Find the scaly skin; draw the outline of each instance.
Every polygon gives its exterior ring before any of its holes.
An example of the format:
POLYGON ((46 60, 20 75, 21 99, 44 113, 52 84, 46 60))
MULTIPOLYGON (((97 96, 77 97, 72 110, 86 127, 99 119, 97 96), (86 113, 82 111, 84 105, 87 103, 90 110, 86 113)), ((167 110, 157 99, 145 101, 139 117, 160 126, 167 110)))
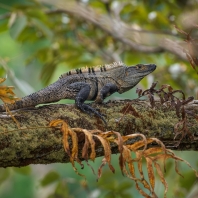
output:
MULTIPOLYGON (((80 70, 76 70, 76 72, 71 72, 64 74, 54 83, 44 88, 39 91, 26 96, 13 104, 9 104, 8 107, 11 110, 21 109, 38 105, 52 102, 56 102, 62 99, 74 99, 76 106, 84 112, 88 113, 92 113, 98 116, 105 122, 103 115, 89 105, 83 103, 87 100, 95 101, 97 103, 102 103, 105 98, 115 92, 121 93, 125 92, 129 90, 139 83, 139 81, 147 75, 152 72, 156 69, 156 65, 152 64, 140 64, 133 66, 128 67, 122 63, 113 63, 112 65, 103 66, 100 69, 96 68, 97 69, 90 68, 85 71, 80 70), (109 66, 111 67, 108 69, 109 66)), ((0 112, 5 112, 5 106, 1 104, 0 108, 0 112)))

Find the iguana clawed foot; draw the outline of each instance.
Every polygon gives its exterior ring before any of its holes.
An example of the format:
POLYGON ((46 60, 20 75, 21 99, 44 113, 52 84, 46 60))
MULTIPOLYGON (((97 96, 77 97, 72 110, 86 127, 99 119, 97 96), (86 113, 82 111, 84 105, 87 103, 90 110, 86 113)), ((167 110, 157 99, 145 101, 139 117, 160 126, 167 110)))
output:
POLYGON ((102 114, 92 107, 86 104, 83 104, 77 107, 79 108, 84 112, 90 115, 93 114, 97 116, 103 120, 106 125, 107 125, 107 123, 105 119, 103 118, 107 116, 104 114, 102 114))

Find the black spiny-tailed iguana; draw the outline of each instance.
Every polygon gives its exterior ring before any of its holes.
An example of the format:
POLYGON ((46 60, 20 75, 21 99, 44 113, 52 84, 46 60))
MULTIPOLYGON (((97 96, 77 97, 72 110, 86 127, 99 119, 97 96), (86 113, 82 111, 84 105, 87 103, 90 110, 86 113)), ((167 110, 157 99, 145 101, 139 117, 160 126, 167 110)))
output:
MULTIPOLYGON (((156 69, 156 64, 138 64, 135 66, 127 66, 121 62, 115 63, 94 68, 80 69, 63 74, 56 82, 44 88, 39 91, 24 97, 20 100, 12 104, 7 105, 10 110, 13 110, 25 108, 51 102, 56 102, 62 99, 74 99, 77 107, 84 112, 88 113, 92 113, 98 116, 105 122, 103 115, 96 110, 92 107, 87 104, 84 104, 85 100, 95 100, 96 103, 102 103, 103 99, 115 92, 122 93, 127 91, 134 87, 139 81, 147 75, 152 72, 156 69)), ((0 104, 0 112, 5 111, 5 106, 0 104)))

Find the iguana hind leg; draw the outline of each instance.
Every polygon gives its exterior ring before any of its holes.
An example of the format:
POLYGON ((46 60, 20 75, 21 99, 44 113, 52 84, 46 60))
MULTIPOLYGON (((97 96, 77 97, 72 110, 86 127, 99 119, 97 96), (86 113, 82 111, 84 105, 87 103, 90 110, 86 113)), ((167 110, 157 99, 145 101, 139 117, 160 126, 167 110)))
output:
POLYGON ((106 125, 106 122, 104 118, 103 117, 104 115, 100 113, 95 109, 87 104, 84 104, 85 101, 88 97, 90 93, 91 89, 90 85, 87 83, 75 82, 77 83, 73 83, 69 86, 71 87, 75 90, 79 92, 76 94, 75 101, 76 106, 84 112, 90 114, 94 114, 102 119, 105 123, 106 125))

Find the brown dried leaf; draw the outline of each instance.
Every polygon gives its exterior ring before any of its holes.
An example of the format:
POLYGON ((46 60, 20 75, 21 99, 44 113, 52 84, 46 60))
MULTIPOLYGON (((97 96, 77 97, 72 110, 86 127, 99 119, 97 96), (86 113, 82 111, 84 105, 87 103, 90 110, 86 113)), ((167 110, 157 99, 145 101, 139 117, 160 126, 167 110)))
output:
POLYGON ((148 95, 148 96, 150 103, 152 109, 155 105, 155 102, 154 97, 150 92, 148 95))
POLYGON ((152 191, 154 191, 155 185, 155 179, 154 172, 152 164, 153 163, 151 159, 147 157, 146 159, 147 165, 147 169, 149 181, 151 185, 152 191))
POLYGON ((145 146, 145 141, 139 141, 137 142, 136 142, 130 145, 126 145, 128 149, 132 150, 130 151, 135 151, 144 146, 145 146))
POLYGON ((165 84, 161 86, 160 90, 163 90, 167 88, 169 92, 172 92, 173 88, 169 85, 167 84, 165 84))
POLYGON ((50 127, 55 127, 59 125, 61 125, 61 130, 63 134, 63 144, 65 152, 70 156, 71 156, 71 152, 70 151, 68 139, 69 137, 69 129, 67 123, 62 120, 52 120, 50 123, 50 127))
MULTIPOLYGON (((169 154, 173 156, 171 157, 177 161, 182 161, 183 162, 191 168, 194 172, 197 178, 198 176, 198 172, 193 168, 192 167, 187 161, 175 155, 171 150, 167 149, 167 152, 169 152, 169 154)), ((178 170, 177 166, 175 169, 178 174, 181 175, 178 171, 178 170)))
POLYGON ((85 177, 84 175, 80 174, 75 166, 74 161, 77 161, 81 166, 81 168, 84 168, 83 164, 81 162, 78 157, 78 139, 76 133, 70 128, 69 127, 67 123, 63 120, 54 120, 50 122, 50 126, 52 127, 56 127, 57 125, 61 125, 61 130, 63 133, 63 143, 64 149, 66 152, 70 157, 70 161, 75 172, 80 176, 85 177), (70 151, 69 144, 69 140, 68 142, 69 136, 71 136, 72 142, 72 151, 70 151))
POLYGON ((136 180, 135 172, 135 168, 133 162, 128 162, 128 168, 131 175, 134 181, 135 180, 136 180))
POLYGON ((102 173, 102 169, 106 164, 107 163, 106 158, 103 158, 102 163, 98 169, 98 179, 101 177, 102 173))
POLYGON ((165 101, 161 92, 159 92, 157 93, 160 99, 160 103, 163 104, 165 101))
POLYGON ((156 138, 150 138, 146 141, 150 141, 148 142, 150 143, 154 141, 161 146, 162 150, 166 153, 166 149, 164 144, 163 143, 163 142, 156 138))
POLYGON ((168 95, 165 91, 164 94, 164 99, 166 103, 169 99, 169 93, 168 95))
MULTIPOLYGON (((138 169, 142 180, 144 178, 143 174, 142 165, 142 156, 143 152, 139 151, 134 152, 136 153, 136 156, 138 160, 138 169)), ((150 188, 149 187, 149 189, 150 189, 150 188)))
POLYGON ((127 164, 131 162, 131 153, 129 149, 125 146, 123 146, 123 150, 122 155, 121 154, 119 160, 120 168, 121 170, 123 175, 125 174, 127 177, 132 179, 134 178, 135 178, 134 172, 132 170, 132 174, 131 172, 133 178, 132 178, 131 177, 126 168, 126 161, 127 163, 127 164))
POLYGON ((71 163, 74 164, 75 159, 81 166, 82 169, 83 165, 82 165, 80 160, 78 158, 78 138, 76 133, 71 129, 68 130, 70 136, 72 140, 72 152, 70 158, 71 163))
POLYGON ((123 174, 124 176, 124 174, 129 178, 135 181, 137 181, 141 182, 141 180, 137 178, 136 179, 135 173, 135 169, 131 155, 131 151, 125 146, 123 146, 123 161, 124 161, 123 165, 123 169, 121 169, 123 174), (129 173, 126 168, 126 163, 127 163, 129 171, 129 173))
POLYGON ((164 195, 165 198, 168 190, 168 184, 167 184, 162 171, 160 165, 156 162, 154 162, 154 165, 156 169, 161 181, 165 188, 164 195))
POLYGON ((118 149, 121 155, 123 151, 123 139, 120 133, 116 132, 112 132, 116 135, 117 135, 117 139, 114 140, 114 142, 118 145, 118 149))
POLYGON ((151 193, 152 191, 150 188, 150 187, 149 183, 145 180, 142 167, 142 162, 143 152, 141 151, 136 151, 135 154, 136 152, 136 156, 138 160, 138 169, 140 174, 141 180, 142 185, 143 183, 144 188, 148 189, 151 193))
POLYGON ((62 127, 61 126, 61 130, 63 133, 63 144, 65 152, 71 157, 71 153, 69 145, 69 140, 68 142, 69 136, 69 131, 66 125, 64 123, 62 127))
POLYGON ((158 82, 153 82, 150 88, 150 89, 154 89, 156 86, 158 82))
POLYGON ((87 161, 88 161, 88 149, 90 145, 89 141, 86 135, 85 138, 85 142, 82 149, 82 158, 86 159, 84 160, 87 161))
MULTIPOLYGON (((14 87, 12 86, 0 86, 0 99, 5 103, 10 104, 12 104, 16 101, 21 99, 19 98, 15 95, 13 91, 14 89, 14 87)), ((6 79, 7 78, 0 78, 0 83, 3 83, 6 79)))
POLYGON ((181 90, 175 90, 171 92, 173 93, 171 94, 180 93, 182 94, 182 99, 185 100, 185 95, 183 91, 181 90))
POLYGON ((7 78, 0 78, 0 84, 4 82, 6 79, 7 78))
POLYGON ((173 159, 173 156, 171 154, 167 154, 161 153, 163 154, 159 154, 155 156, 151 157, 150 158, 154 161, 158 161, 171 158, 173 159))
MULTIPOLYGON (((166 154, 167 154, 167 149, 166 149, 164 144, 163 143, 163 142, 156 138, 148 138, 154 141, 161 146, 162 151, 166 154)), ((165 171, 165 162, 166 158, 165 157, 163 163, 164 169, 165 171)), ((160 150, 158 149, 157 149, 158 151, 160 150)), ((152 150, 151 149, 151 151, 152 151, 152 150)))
POLYGON ((141 97, 142 95, 142 89, 138 88, 137 87, 136 92, 138 95, 138 97, 141 97))
POLYGON ((183 100, 182 105, 185 105, 193 101, 195 99, 193 98, 195 97, 192 96, 188 97, 184 102, 183 100))
POLYGON ((7 105, 8 104, 4 104, 6 112, 8 113, 16 124, 18 129, 22 128, 21 127, 20 124, 14 116, 13 114, 9 109, 7 105))
MULTIPOLYGON (((126 142, 127 140, 135 138, 140 136, 143 140, 144 144, 143 152, 145 149, 146 151, 147 145, 147 141, 146 137, 142 134, 131 134, 129 135, 121 137, 123 138, 123 142, 126 142)), ((130 150, 135 151, 136 149, 136 147, 133 147, 133 145, 127 145, 128 148, 130 148, 130 150)), ((138 149, 140 145, 137 144, 137 145, 134 146, 137 146, 138 149)))
POLYGON ((149 198, 153 198, 153 195, 152 197, 144 192, 139 186, 137 181, 135 184, 135 185, 140 194, 144 197, 149 198))
MULTIPOLYGON (((144 195, 148 195, 139 187, 138 182, 138 181, 143 184, 145 188, 147 188, 150 192, 150 188, 148 182, 144 179, 143 174, 143 173, 142 171, 141 178, 141 179, 136 178, 135 173, 135 168, 133 163, 134 161, 131 156, 131 152, 130 151, 127 147, 127 146, 124 145, 123 148, 123 159, 124 163, 123 161, 121 168, 122 173, 126 175, 129 178, 135 181, 136 183, 136 187, 140 193, 140 194, 144 195), (128 172, 125 165, 126 163, 127 161, 129 172, 128 174, 128 172), (130 172, 130 176, 129 174, 130 172)), ((139 154, 137 158, 140 159, 140 155, 139 154)), ((138 163, 142 163, 141 160, 139 160, 138 163)), ((141 169, 140 166, 139 164, 139 168, 141 169)))
POLYGON ((100 134, 98 135, 93 135, 98 138, 103 146, 104 150, 104 153, 105 159, 109 166, 110 169, 114 174, 115 170, 114 168, 111 164, 111 148, 108 141, 104 139, 104 138, 100 136, 100 134))
POLYGON ((150 155, 157 154, 159 155, 156 156, 160 155, 158 153, 160 153, 164 151, 161 147, 153 147, 155 148, 150 148, 144 151, 144 156, 147 157, 150 155))
POLYGON ((93 168, 88 162, 89 161, 85 161, 86 163, 91 169, 94 175, 96 175, 96 174, 93 168))
POLYGON ((136 187, 139 192, 143 197, 148 198, 153 198, 153 195, 152 197, 147 194, 139 187, 138 182, 136 182, 136 187))
POLYGON ((123 154, 122 152, 124 161, 128 163, 132 161, 131 155, 131 151, 126 147, 128 146, 123 145, 123 154))
MULTIPOLYGON (((90 158, 93 162, 94 161, 96 156, 95 147, 95 141, 93 139, 93 135, 87 130, 83 129, 83 133, 84 133, 89 142, 90 147, 91 145, 91 151, 90 158)), ((88 154, 88 147, 86 151, 87 151, 88 154)))
POLYGON ((107 141, 112 142, 116 142, 117 140, 118 137, 121 142, 122 140, 122 145, 123 143, 122 139, 121 141, 122 137, 121 134, 117 132, 112 131, 108 131, 106 132, 100 133, 100 136, 107 140, 107 141))
POLYGON ((184 107, 183 105, 181 109, 182 117, 183 120, 186 119, 186 113, 184 107))
POLYGON ((175 100, 177 101, 175 104, 176 113, 177 117, 180 117, 180 109, 182 104, 180 100, 179 99, 175 100))
POLYGON ((125 170, 123 169, 126 169, 125 165, 125 161, 123 157, 122 152, 119 157, 119 163, 120 169, 122 173, 123 177, 124 176, 125 170))

